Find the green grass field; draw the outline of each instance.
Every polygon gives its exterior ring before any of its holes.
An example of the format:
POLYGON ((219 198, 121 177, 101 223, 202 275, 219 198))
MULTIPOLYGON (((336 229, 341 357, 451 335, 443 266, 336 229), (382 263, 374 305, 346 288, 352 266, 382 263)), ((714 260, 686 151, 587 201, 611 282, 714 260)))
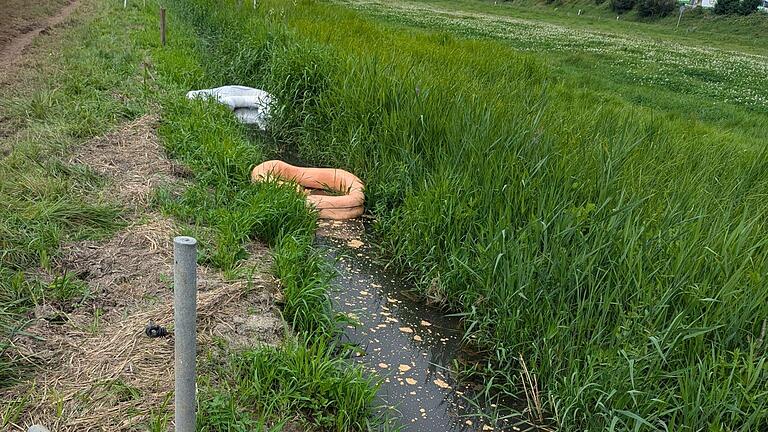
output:
POLYGON ((689 47, 624 32, 613 34, 520 19, 433 9, 455 3, 362 2, 320 3, 262 2, 257 12, 200 0, 184 11, 204 42, 215 84, 234 82, 266 88, 279 98, 272 130, 276 140, 294 148, 307 160, 346 168, 363 176, 380 243, 398 266, 409 271, 427 296, 464 315, 468 335, 487 353, 487 362, 476 367, 494 389, 517 396, 520 355, 539 378, 545 410, 563 430, 758 430, 767 424, 765 344, 759 333, 766 318, 766 173, 766 85, 760 74, 766 57, 701 45, 689 47))

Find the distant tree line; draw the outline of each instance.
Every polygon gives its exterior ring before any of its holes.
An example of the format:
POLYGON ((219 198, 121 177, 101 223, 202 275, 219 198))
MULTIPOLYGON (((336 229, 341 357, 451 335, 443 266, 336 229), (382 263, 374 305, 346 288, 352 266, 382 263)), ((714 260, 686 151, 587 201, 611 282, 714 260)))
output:
MULTIPOLYGON (((612 10, 617 13, 622 14, 630 11, 636 8, 638 16, 645 18, 650 18, 654 17, 658 18, 667 16, 675 10, 677 5, 676 0, 609 0, 609 5, 612 10)), ((763 0, 717 0, 713 12, 719 15, 748 15, 756 11, 761 4, 763 0)), ((607 0, 595 0, 596 4, 602 4, 607 0)))
MULTIPOLYGON (((628 12, 636 8, 638 16, 645 18, 649 18, 656 17, 656 18, 665 17, 675 10, 676 4, 676 0, 610 0, 610 8, 615 12, 621 14, 628 12)), ((603 3, 606 0, 594 0, 599 4, 603 3)))
POLYGON ((714 14, 725 15, 748 15, 756 11, 761 4, 763 0, 717 0, 714 9, 714 14))

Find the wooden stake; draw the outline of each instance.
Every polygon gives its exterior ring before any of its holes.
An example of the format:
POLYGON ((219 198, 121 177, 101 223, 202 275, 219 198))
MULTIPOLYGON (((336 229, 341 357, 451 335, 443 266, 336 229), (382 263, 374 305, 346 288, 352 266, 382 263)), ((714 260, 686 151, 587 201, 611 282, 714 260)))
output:
POLYGON ((160 12, 160 29, 161 45, 164 46, 166 45, 166 9, 161 7, 160 12))

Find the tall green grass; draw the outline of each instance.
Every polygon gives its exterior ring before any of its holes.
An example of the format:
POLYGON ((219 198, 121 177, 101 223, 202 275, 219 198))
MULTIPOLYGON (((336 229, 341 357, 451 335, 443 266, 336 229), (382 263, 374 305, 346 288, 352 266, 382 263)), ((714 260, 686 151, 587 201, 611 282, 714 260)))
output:
POLYGON ((220 83, 233 82, 265 88, 278 97, 272 133, 313 162, 341 166, 364 177, 369 207, 376 213, 378 237, 398 265, 409 270, 425 293, 464 315, 468 336, 487 352, 487 363, 478 367, 497 391, 520 394, 518 372, 520 355, 542 383, 544 407, 564 430, 758 430, 768 425, 768 370, 761 330, 768 313, 768 262, 766 229, 768 177, 766 149, 734 131, 725 133, 706 123, 683 121, 593 91, 573 89, 567 77, 556 77, 535 54, 524 55, 499 42, 457 39, 445 33, 395 28, 339 7, 315 2, 262 2, 257 12, 235 8, 235 4, 200 0, 172 3, 174 12, 192 24, 203 41, 203 53, 220 83))
POLYGON ((238 431, 267 430, 267 426, 271 425, 272 430, 281 430, 288 423, 297 423, 312 430, 332 430, 337 431, 368 430, 377 426, 376 420, 370 416, 370 399, 376 390, 370 378, 365 376, 361 368, 351 368, 344 359, 337 356, 331 343, 327 339, 311 340, 306 336, 302 336, 278 348, 266 347, 238 354, 225 364, 217 367, 209 376, 212 381, 205 386, 215 388, 215 392, 204 392, 200 402, 204 414, 197 429, 204 431, 238 431))
MULTIPOLYGON (((180 194, 165 189, 157 195, 160 208, 192 226, 210 228, 213 232, 212 244, 204 248, 203 261, 225 270, 231 269, 246 256, 245 245, 256 237, 273 247, 274 270, 284 288, 286 304, 283 313, 296 332, 329 335, 336 331, 328 295, 332 274, 322 258, 312 251, 311 243, 316 225, 316 215, 307 208, 303 197, 292 187, 271 182, 251 184, 250 169, 265 159, 264 150, 268 143, 263 137, 255 136, 256 144, 249 142, 247 129, 238 123, 229 110, 211 101, 189 101, 183 96, 191 84, 184 80, 178 80, 171 74, 163 74, 172 80, 167 84, 170 89, 163 101, 164 116, 159 130, 169 154, 187 165, 195 176, 195 183, 180 194)), ((179 49, 159 52, 161 70, 181 71, 199 61, 197 51, 184 49, 198 46, 194 35, 177 35, 179 49)), ((202 81, 209 87, 211 81, 202 81)))
MULTIPOLYGON (((169 154, 189 167, 195 180, 185 191, 163 190, 158 192, 156 201, 161 210, 188 224, 193 231, 212 233, 199 260, 225 270, 232 270, 246 255, 245 245, 255 239, 264 240, 272 249, 274 274, 279 278, 284 295, 283 315, 292 330, 281 347, 253 347, 243 351, 213 353, 203 367, 199 407, 200 431, 282 430, 288 423, 312 430, 368 430, 381 424, 372 413, 376 387, 373 378, 364 375, 361 368, 346 363, 341 348, 333 339, 339 329, 331 308, 329 294, 332 268, 312 247, 317 215, 306 207, 305 199, 293 187, 272 182, 252 184, 249 175, 253 166, 265 160, 271 141, 239 124, 229 110, 211 101, 187 101, 184 95, 190 89, 211 87, 227 83, 234 75, 249 73, 249 54, 242 53, 243 63, 209 62, 209 40, 200 38, 187 23, 177 19, 170 25, 171 41, 167 47, 153 51, 162 91, 160 98, 163 113, 159 132, 169 154)), ((172 17, 182 17, 194 9, 171 10, 172 17)))

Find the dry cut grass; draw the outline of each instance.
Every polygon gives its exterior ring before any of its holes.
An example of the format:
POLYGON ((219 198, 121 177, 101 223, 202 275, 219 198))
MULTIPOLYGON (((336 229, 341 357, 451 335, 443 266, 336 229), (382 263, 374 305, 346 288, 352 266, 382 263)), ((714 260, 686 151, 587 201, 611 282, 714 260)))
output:
MULTIPOLYGON (((146 116, 127 124, 120 130, 90 141, 76 149, 71 161, 85 165, 105 177, 108 183, 102 194, 134 209, 129 224, 112 238, 64 243, 55 264, 57 272, 71 274, 87 283, 90 293, 80 305, 45 303, 37 305, 28 328, 10 341, 18 355, 37 368, 32 378, 0 394, 2 400, 25 401, 23 411, 11 425, 12 430, 25 430, 30 424, 39 423, 58 431, 146 429, 148 425, 164 424, 172 415, 173 363, 173 336, 153 340, 143 333, 149 321, 171 328, 173 321, 172 258, 172 236, 181 229, 171 220, 147 208, 153 188, 174 182, 174 165, 165 158, 154 131, 155 118, 146 116)), ((204 267, 198 270, 198 341, 201 355, 213 347, 215 340, 233 348, 277 344, 282 340, 283 323, 273 306, 272 297, 277 288, 273 279, 263 273, 271 264, 264 245, 250 244, 248 259, 240 263, 236 273, 249 276, 230 280, 220 272, 204 267)), ((39 270, 38 278, 51 279, 46 272, 39 270)))

